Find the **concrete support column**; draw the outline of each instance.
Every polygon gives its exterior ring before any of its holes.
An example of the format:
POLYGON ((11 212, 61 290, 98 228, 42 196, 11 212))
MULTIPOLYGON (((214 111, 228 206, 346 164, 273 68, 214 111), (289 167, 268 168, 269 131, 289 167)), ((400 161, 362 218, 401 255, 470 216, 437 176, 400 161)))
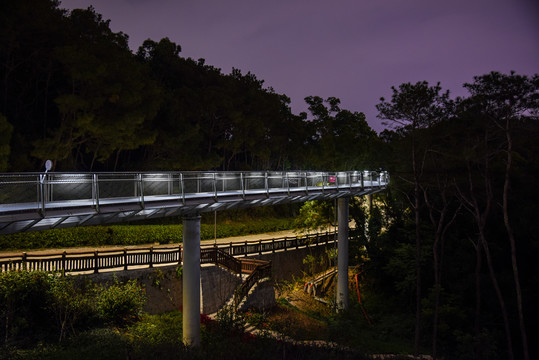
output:
POLYGON ((348 273, 349 239, 348 241, 349 227, 349 198, 345 197, 338 199, 338 261, 337 268, 338 272, 337 285, 337 294, 336 301, 338 310, 346 310, 349 306, 348 273))
POLYGON ((200 215, 194 216, 186 216, 183 220, 183 316, 183 343, 189 346, 200 346, 200 307, 201 303, 200 294, 200 281, 201 277, 200 264, 200 215))

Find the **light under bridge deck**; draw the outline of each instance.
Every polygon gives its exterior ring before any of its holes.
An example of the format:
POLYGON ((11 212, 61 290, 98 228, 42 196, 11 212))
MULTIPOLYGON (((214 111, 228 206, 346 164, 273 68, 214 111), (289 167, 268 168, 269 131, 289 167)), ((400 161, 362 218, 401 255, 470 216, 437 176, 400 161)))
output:
POLYGON ((176 215, 185 215, 230 209, 356 196, 374 193, 385 189, 389 181, 388 172, 355 171, 329 172, 288 171, 284 172, 160 172, 128 173, 124 172, 104 173, 12 173, 0 174, 0 234, 68 227, 113 223, 176 215))

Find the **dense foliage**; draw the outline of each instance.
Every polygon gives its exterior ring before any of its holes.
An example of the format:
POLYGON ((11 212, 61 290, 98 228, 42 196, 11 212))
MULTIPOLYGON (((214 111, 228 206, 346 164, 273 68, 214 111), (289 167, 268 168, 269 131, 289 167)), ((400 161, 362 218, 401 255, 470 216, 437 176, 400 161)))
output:
POLYGON ((145 300, 144 290, 133 279, 121 284, 116 278, 112 284, 97 284, 81 278, 52 275, 42 272, 0 272, 0 334, 2 343, 0 350, 5 350, 14 347, 22 348, 34 345, 39 342, 61 342, 69 336, 88 329, 107 325, 123 327, 133 323, 140 318, 145 300))
POLYGON ((350 211, 358 223, 367 225, 358 239, 365 248, 364 274, 378 292, 386 292, 394 301, 394 305, 415 313, 416 347, 430 343, 433 356, 483 359, 498 358, 533 358, 532 353, 537 356, 537 344, 527 341, 537 336, 537 311, 534 305, 539 299, 536 275, 539 271, 535 259, 539 254, 539 242, 534 214, 538 211, 536 182, 539 166, 536 155, 538 148, 535 139, 539 133, 539 75, 529 76, 493 73, 475 77, 472 83, 464 85, 470 96, 450 100, 439 85, 431 86, 427 83, 404 84, 394 89, 391 101, 383 99, 379 105, 380 116, 394 126, 382 134, 389 156, 384 164, 392 175, 391 188, 374 201, 371 212, 367 214, 360 209, 350 211))
POLYGON ((45 159, 52 159, 56 171, 83 170, 224 170, 322 168, 330 170, 346 164, 347 170, 366 165, 366 147, 378 138, 366 122, 363 114, 340 109, 338 99, 330 98, 325 101, 317 96, 306 98, 311 114, 292 114, 288 97, 263 86, 263 82, 251 73, 243 74, 238 68, 225 75, 220 69, 206 65, 204 59, 181 58, 181 46, 165 38, 158 41, 147 39, 134 55, 127 46, 127 34, 112 32, 107 21, 92 8, 63 11, 58 0, 22 0, 11 2, 3 1, 0 8, 0 78, 2 85, 0 97, 0 171, 41 171, 45 159), (364 156, 350 156, 351 149, 364 156), (325 156, 330 151, 335 157, 325 156))
MULTIPOLYGON (((113 245, 145 245, 157 243, 164 244, 182 243, 183 239, 183 225, 172 225, 122 225, 98 226, 58 229, 35 232, 20 233, 5 235, 0 235, 0 250, 22 250, 73 247, 93 247, 113 245)), ((222 238, 252 234, 271 232, 291 229, 292 219, 270 218, 269 219, 251 220, 247 222, 220 223, 215 229, 214 224, 201 224, 201 240, 209 240, 215 237, 222 238)))

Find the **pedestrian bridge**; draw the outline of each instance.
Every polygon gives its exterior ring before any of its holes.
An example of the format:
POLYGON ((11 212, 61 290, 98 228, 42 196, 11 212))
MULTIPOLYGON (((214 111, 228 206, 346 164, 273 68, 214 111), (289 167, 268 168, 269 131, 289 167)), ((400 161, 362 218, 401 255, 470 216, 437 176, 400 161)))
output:
POLYGON ((297 171, 269 172, 158 172, 64 173, 56 172, 34 173, 10 173, 0 174, 0 234, 78 226, 114 223, 175 215, 189 215, 230 209, 356 196, 374 193, 385 189, 389 181, 388 172, 354 171, 330 172, 297 171))
POLYGON ((371 194, 385 189, 389 180, 387 172, 354 171, 338 172, 322 172, 295 171, 291 172, 215 172, 105 173, 29 173, 0 175, 0 234, 74 226, 90 225, 137 220, 183 214, 183 274, 182 278, 183 300, 183 340, 186 345, 200 346, 200 263, 201 257, 200 234, 200 213, 212 211, 324 199, 337 199, 338 227, 338 277, 336 302, 339 309, 348 309, 348 203, 350 197, 371 194))

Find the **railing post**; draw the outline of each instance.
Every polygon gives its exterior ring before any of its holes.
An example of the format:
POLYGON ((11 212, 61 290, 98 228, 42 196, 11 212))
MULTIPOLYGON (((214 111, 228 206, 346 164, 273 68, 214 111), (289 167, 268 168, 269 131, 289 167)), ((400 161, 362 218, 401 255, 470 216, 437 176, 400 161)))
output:
POLYGON ((123 249, 124 261, 124 270, 128 270, 128 260, 127 249, 125 248, 123 249))
POLYGON ((272 238, 272 252, 274 255, 275 251, 275 238, 272 238))
POLYGON ((94 252, 94 273, 98 273, 99 266, 98 261, 98 253, 97 248, 94 252))
POLYGON ((240 183, 241 187, 242 195, 243 200, 245 200, 245 190, 244 181, 243 172, 240 172, 240 183))
POLYGON ((23 270, 27 270, 27 253, 25 252, 23 252, 22 257, 22 268, 23 270))
POLYGON ((269 173, 265 172, 265 185, 266 195, 269 199, 270 194, 269 193, 269 187, 268 178, 268 174, 269 173))
POLYGON ((43 217, 45 217, 46 197, 46 180, 47 174, 42 174, 44 175, 40 175, 40 202, 41 207, 40 209, 42 218, 43 217))
POLYGON ((141 208, 143 209, 145 208, 144 199, 144 193, 143 178, 142 174, 138 174, 139 185, 140 195, 140 200, 141 208))
POLYGON ((66 268, 66 251, 64 250, 62 254, 62 276, 65 276, 66 268))
POLYGON ((182 246, 180 243, 178 246, 178 265, 182 265, 183 259, 183 255, 182 246))
POLYGON ((95 207, 96 213, 99 213, 99 189, 98 178, 98 174, 93 174, 92 179, 92 197, 94 201, 94 205, 95 207))
POLYGON ((218 196, 217 198, 217 193, 216 178, 216 174, 214 171, 213 176, 213 189, 214 195, 214 199, 217 203, 218 196))
POLYGON ((360 175, 361 183, 361 189, 363 190, 365 186, 364 187, 364 182, 365 178, 364 177, 365 171, 361 171, 360 175))
POLYGON ((153 268, 153 246, 151 246, 149 252, 149 267, 152 268, 153 268))
POLYGON ((248 251, 247 246, 248 248, 248 243, 249 242, 245 241, 244 256, 245 257, 249 256, 248 255, 248 251))
POLYGON ((180 173, 180 184, 181 192, 182 202, 184 206, 185 204, 185 197, 184 184, 183 173, 180 173))
POLYGON ((260 240, 259 243, 259 255, 262 255, 262 240, 260 240))

